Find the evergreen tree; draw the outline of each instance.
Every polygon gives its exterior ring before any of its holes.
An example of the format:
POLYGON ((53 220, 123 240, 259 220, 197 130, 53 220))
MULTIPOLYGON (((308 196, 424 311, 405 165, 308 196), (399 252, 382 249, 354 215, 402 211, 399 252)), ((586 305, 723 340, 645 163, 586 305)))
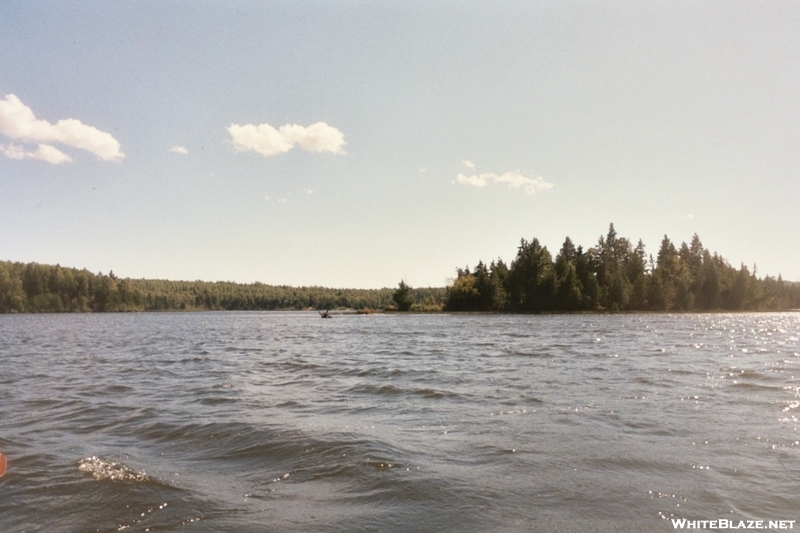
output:
POLYGON ((747 267, 742 263, 740 269, 736 275, 734 281, 729 290, 726 305, 727 309, 738 310, 743 309, 746 297, 748 292, 748 288, 750 281, 750 275, 747 267))
POLYGON ((595 272, 596 271, 595 260, 591 251, 584 253, 582 247, 578 246, 575 259, 575 266, 576 276, 582 289, 582 299, 580 308, 583 310, 593 310, 597 309, 599 300, 600 288, 595 272))
MULTIPOLYGON (((395 302, 399 311, 409 311, 414 302, 414 300, 411 294, 411 288, 402 280, 401 280, 398 287, 394 292, 392 296, 393 301, 395 302)), ((328 308, 333 306, 324 306, 328 308)))
POLYGON ((539 243, 538 239, 534 238, 530 243, 522 239, 516 258, 512 263, 509 273, 509 303, 512 310, 524 312, 533 312, 552 309, 553 294, 555 289, 555 278, 552 258, 548 250, 539 243))
POLYGON ((492 309, 497 310, 503 310, 507 308, 508 304, 508 295, 507 288, 508 284, 509 270, 505 263, 500 258, 496 261, 493 261, 490 266, 490 278, 493 289, 493 296, 492 309))
POLYGON ((720 293, 721 291, 719 279, 714 261, 709 251, 705 250, 703 254, 702 265, 702 269, 697 284, 697 295, 695 300, 698 308, 706 310, 712 310, 719 309, 721 304, 720 293))
POLYGON ((556 258, 555 265, 556 286, 555 303, 555 308, 565 311, 576 311, 582 309, 583 295, 583 289, 582 284, 578 277, 576 269, 577 250, 569 237, 566 237, 561 249, 556 258))

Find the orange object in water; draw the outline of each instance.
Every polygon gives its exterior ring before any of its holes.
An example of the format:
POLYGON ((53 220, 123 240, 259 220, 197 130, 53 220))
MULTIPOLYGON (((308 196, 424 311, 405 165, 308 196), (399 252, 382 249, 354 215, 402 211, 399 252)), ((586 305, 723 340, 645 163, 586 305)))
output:
POLYGON ((1 477, 5 474, 7 466, 7 461, 5 456, 1 453, 0 454, 0 477, 1 477))

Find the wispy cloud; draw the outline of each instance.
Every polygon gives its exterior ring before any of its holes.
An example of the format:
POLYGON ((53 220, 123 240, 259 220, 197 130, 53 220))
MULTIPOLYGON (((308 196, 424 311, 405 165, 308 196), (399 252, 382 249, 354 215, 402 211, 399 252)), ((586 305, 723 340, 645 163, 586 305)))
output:
POLYGON ((339 130, 323 122, 318 122, 307 127, 294 124, 285 124, 277 129, 268 124, 255 125, 251 124, 241 125, 232 123, 227 129, 231 136, 231 143, 236 151, 254 151, 266 157, 272 156, 287 152, 296 145, 306 151, 319 153, 326 152, 337 154, 345 154, 343 148, 346 144, 343 133, 339 130))
POLYGON ((691 220, 695 218, 694 214, 687 213, 673 212, 673 213, 676 217, 677 218, 681 220, 691 220))
POLYGON ((36 151, 28 151, 22 146, 11 144, 6 145, 0 145, 0 150, 7 158, 14 159, 37 159, 45 161, 55 165, 73 161, 70 157, 53 146, 44 144, 39 144, 36 151))
POLYGON ((475 170, 475 164, 472 162, 468 160, 463 160, 462 162, 469 168, 472 170, 475 170))
POLYGON ((188 149, 182 146, 176 145, 171 148, 170 151, 176 153, 184 155, 189 154, 188 149))
MULTIPOLYGON (((38 157, 29 157, 52 162, 56 161, 61 162, 71 161, 70 157, 46 143, 59 143, 74 148, 85 150, 107 161, 121 160, 124 156, 120 149, 120 143, 110 134, 84 124, 75 118, 63 119, 54 124, 36 118, 32 110, 23 103, 14 94, 8 94, 0 103, 0 133, 8 138, 25 142, 40 143, 37 152, 25 152, 38 154, 38 157)), ((8 151, 4 150, 8 158, 8 151)))
MULTIPOLYGON (((540 177, 528 177, 523 175, 518 169, 514 171, 508 172, 499 175, 495 173, 486 173, 467 175, 460 173, 456 176, 455 182, 480 188, 485 187, 490 183, 499 183, 508 184, 509 189, 522 189, 528 194, 532 195, 538 192, 552 189, 554 185, 546 181, 540 177)), ((475 165, 466 159, 463 163, 474 171, 475 165)))

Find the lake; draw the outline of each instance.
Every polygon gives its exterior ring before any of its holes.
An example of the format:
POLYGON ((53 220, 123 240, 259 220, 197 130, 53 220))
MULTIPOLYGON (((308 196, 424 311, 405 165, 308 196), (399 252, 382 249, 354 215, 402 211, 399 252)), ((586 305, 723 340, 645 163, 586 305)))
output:
POLYGON ((675 531, 673 520, 774 520, 800 520, 800 313, 604 315, 338 315, 322 321, 316 312, 208 312, 188 313, 2 315, 0 319, 0 449, 8 458, 8 472, 0 480, 0 532, 178 531, 185 532, 470 532, 675 531))

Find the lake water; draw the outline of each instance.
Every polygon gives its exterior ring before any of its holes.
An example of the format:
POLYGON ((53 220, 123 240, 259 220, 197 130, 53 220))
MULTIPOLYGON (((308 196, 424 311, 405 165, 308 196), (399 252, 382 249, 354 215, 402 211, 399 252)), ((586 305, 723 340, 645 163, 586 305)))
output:
POLYGON ((8 473, 0 479, 0 532, 180 531, 185 532, 473 532, 674 531, 671 519, 784 520, 800 520, 800 314, 581 315, 543 316, 477 315, 351 315, 322 320, 313 312, 181 313, 0 316, 0 449, 8 458, 8 473))

